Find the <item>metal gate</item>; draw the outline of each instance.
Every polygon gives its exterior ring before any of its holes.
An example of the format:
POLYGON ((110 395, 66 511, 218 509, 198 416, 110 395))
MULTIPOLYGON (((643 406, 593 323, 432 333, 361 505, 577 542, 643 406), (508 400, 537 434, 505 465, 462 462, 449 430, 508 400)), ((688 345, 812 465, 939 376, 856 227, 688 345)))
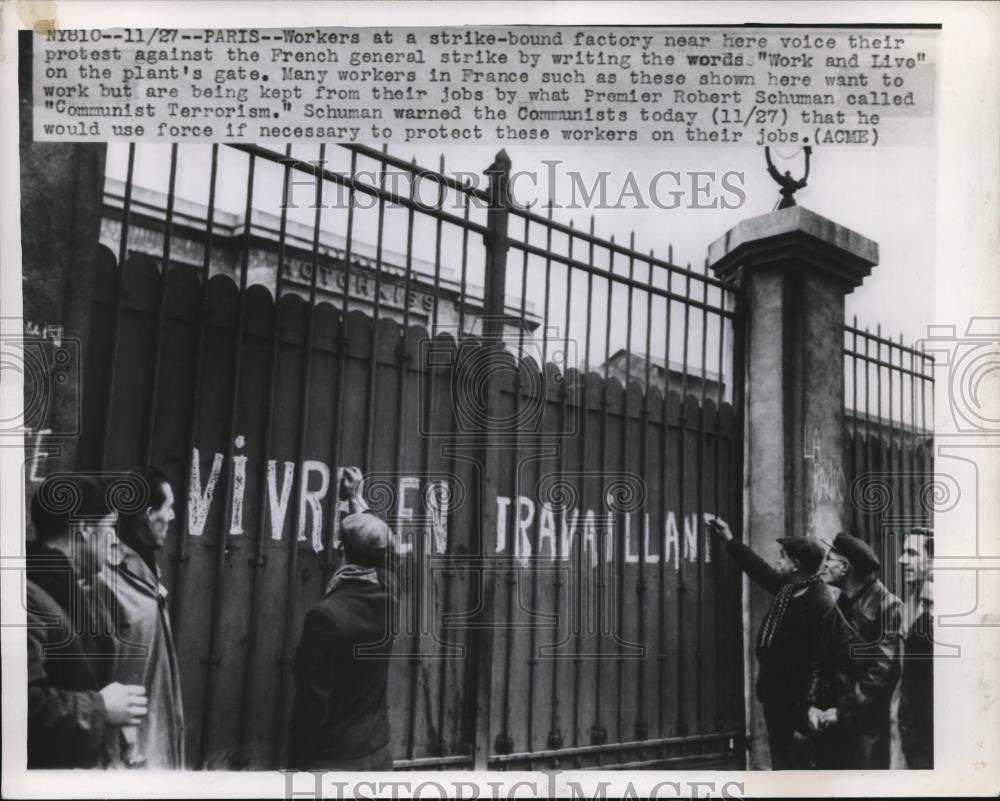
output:
POLYGON ((428 170, 364 146, 321 148, 315 160, 253 147, 171 148, 167 183, 158 194, 135 183, 135 145, 129 147, 124 182, 107 181, 104 231, 88 347, 80 467, 122 468, 147 462, 162 466, 178 490, 178 516, 161 557, 181 666, 191 762, 202 767, 271 768, 281 764, 291 699, 291 664, 303 617, 333 571, 341 469, 352 464, 364 469, 368 502, 395 529, 402 594, 390 688, 392 746, 398 768, 740 767, 743 762, 743 644, 739 573, 716 554, 704 522, 712 513, 740 523, 742 443, 731 296, 715 278, 645 251, 573 226, 516 205, 506 190, 511 166, 501 152, 483 188, 428 170), (178 162, 202 152, 206 185, 198 202, 177 195, 178 162), (294 188, 306 180, 315 211, 310 225, 293 220, 294 188), (242 214, 226 209, 234 189, 224 171, 241 171, 242 214))
POLYGON ((856 316, 852 324, 844 327, 845 374, 845 488, 851 514, 849 523, 856 535, 865 539, 881 555, 884 580, 890 591, 901 594, 903 585, 898 562, 904 536, 915 528, 933 528, 933 515, 938 493, 946 489, 933 474, 934 358, 923 350, 904 344, 902 334, 897 339, 883 335, 881 324, 873 331, 859 328, 856 316))

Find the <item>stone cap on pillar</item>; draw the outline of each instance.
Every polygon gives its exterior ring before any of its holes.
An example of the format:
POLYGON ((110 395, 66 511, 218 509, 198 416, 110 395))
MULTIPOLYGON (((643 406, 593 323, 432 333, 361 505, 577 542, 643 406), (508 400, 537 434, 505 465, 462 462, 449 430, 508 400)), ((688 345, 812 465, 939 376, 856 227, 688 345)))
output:
POLYGON ((794 206, 742 221, 709 246, 709 262, 717 276, 723 281, 739 283, 746 267, 768 266, 830 275, 844 284, 845 291, 849 292, 861 285, 879 259, 877 243, 851 230, 801 206, 794 206))

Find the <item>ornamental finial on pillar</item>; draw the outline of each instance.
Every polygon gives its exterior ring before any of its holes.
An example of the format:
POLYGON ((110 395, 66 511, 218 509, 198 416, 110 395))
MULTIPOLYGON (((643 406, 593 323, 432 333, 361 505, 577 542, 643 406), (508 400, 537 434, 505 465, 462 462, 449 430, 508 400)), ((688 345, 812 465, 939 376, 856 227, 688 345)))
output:
POLYGON ((807 185, 807 180, 809 173, 810 165, 811 147, 806 145, 803 149, 805 156, 805 172, 801 179, 793 179, 789 171, 785 171, 783 175, 777 170, 771 159, 769 146, 765 146, 765 156, 768 168, 768 172, 772 179, 781 187, 780 192, 781 199, 777 206, 778 210, 795 206, 794 193, 807 185))

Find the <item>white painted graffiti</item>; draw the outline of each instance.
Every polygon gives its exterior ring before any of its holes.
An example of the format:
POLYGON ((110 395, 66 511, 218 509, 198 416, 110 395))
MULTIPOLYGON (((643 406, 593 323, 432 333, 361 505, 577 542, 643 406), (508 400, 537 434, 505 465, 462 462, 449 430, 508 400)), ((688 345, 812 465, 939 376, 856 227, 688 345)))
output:
MULTIPOLYGON (((509 553, 526 562, 533 554, 557 562, 571 559, 576 541, 594 566, 602 553, 605 561, 614 560, 620 546, 626 563, 672 563, 677 570, 681 560, 710 562, 710 537, 704 524, 714 516, 691 511, 682 516, 671 509, 654 525, 648 512, 619 513, 589 508, 554 509, 551 504, 522 495, 515 500, 502 495, 496 497, 495 553, 509 553), (619 536, 624 538, 623 546, 617 545, 619 536)), ((337 542, 340 520, 352 507, 342 489, 346 466, 338 466, 335 472, 322 460, 304 460, 297 471, 295 462, 271 459, 266 464, 267 503, 265 511, 269 538, 281 541, 293 500, 298 505, 296 540, 309 543, 315 552, 322 552, 327 542, 337 542)), ((402 555, 414 552, 414 528, 428 531, 424 548, 434 553, 447 554, 449 542, 448 522, 455 490, 447 479, 405 475, 391 477, 391 500, 383 517, 393 526, 396 551, 402 555)), ((249 459, 244 453, 245 436, 236 437, 229 473, 224 477, 226 456, 216 451, 208 462, 195 447, 191 453, 187 529, 190 536, 203 537, 222 480, 231 482, 231 503, 225 525, 230 537, 244 536, 249 459)), ((385 490, 384 479, 379 475, 379 491, 385 490)))
POLYGON ((839 517, 839 507, 845 497, 846 477, 838 454, 824 456, 821 443, 819 430, 814 427, 811 438, 806 437, 806 447, 804 455, 804 466, 806 474, 807 492, 807 527, 814 531, 818 525, 818 514, 821 507, 835 507, 833 513, 839 517))
POLYGON ((645 563, 672 562, 675 569, 679 569, 681 558, 692 563, 700 557, 706 563, 711 561, 710 535, 705 524, 716 516, 708 513, 689 512, 683 516, 684 537, 682 542, 677 512, 669 510, 654 536, 649 513, 618 513, 602 510, 570 508, 564 512, 554 510, 548 502, 536 503, 531 497, 519 496, 515 505, 510 497, 497 496, 497 511, 496 552, 511 554, 520 561, 527 562, 531 556, 567 562, 572 556, 573 542, 577 540, 592 565, 596 565, 602 552, 604 561, 611 562, 617 558, 617 536, 624 538, 623 556, 626 563, 645 563), (532 528, 536 536, 537 553, 532 548, 532 528), (508 538, 509 528, 514 528, 513 537, 508 538), (701 536, 701 549, 697 546, 701 536))
MULTIPOLYGON (((319 460, 304 460, 298 473, 294 461, 270 459, 266 464, 267 506, 269 537, 273 540, 282 540, 297 481, 298 523, 296 537, 298 541, 308 541, 316 553, 322 552, 326 542, 337 542, 340 520, 352 505, 339 491, 348 466, 337 467, 335 475, 336 498, 329 502, 332 474, 329 464, 319 460), (328 538, 324 538, 324 522, 328 531, 328 538)), ((395 523, 397 552, 403 555, 413 550, 412 538, 405 531, 407 524, 414 521, 422 488, 435 552, 446 553, 448 540, 447 524, 451 491, 446 482, 439 480, 426 481, 416 476, 400 476, 396 483, 395 515, 386 518, 395 523)), ((203 465, 200 449, 194 448, 191 455, 188 497, 187 530, 191 536, 200 537, 204 535, 226 460, 225 454, 215 452, 209 465, 203 465)), ((247 443, 241 434, 235 440, 231 467, 226 480, 233 483, 227 525, 229 536, 239 536, 245 533, 244 517, 249 459, 242 451, 247 443)))

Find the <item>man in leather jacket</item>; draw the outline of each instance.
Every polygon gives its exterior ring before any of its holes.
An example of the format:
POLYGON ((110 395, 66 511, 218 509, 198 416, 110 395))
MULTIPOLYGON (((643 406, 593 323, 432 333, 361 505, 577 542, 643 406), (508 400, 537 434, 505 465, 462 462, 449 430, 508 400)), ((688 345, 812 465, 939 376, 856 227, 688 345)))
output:
POLYGON ((852 645, 841 663, 845 669, 835 708, 810 710, 810 726, 814 733, 824 732, 832 747, 824 751, 834 760, 824 767, 846 769, 888 769, 890 765, 890 707, 901 669, 900 658, 901 652, 900 629, 902 603, 879 580, 881 562, 868 544, 855 537, 840 532, 833 541, 823 565, 824 580, 841 590, 836 604, 844 618, 858 636, 860 643, 852 645))
POLYGON ((808 711, 820 703, 820 692, 837 682, 837 655, 848 649, 853 636, 839 612, 833 592, 818 575, 823 559, 824 547, 811 537, 784 537, 777 539, 783 548, 774 568, 749 548, 736 540, 725 522, 717 517, 708 523, 710 530, 724 541, 726 550, 751 579, 776 597, 758 633, 755 651, 759 666, 756 694, 764 710, 773 769, 809 769, 830 760, 815 751, 826 743, 809 738, 808 711))

